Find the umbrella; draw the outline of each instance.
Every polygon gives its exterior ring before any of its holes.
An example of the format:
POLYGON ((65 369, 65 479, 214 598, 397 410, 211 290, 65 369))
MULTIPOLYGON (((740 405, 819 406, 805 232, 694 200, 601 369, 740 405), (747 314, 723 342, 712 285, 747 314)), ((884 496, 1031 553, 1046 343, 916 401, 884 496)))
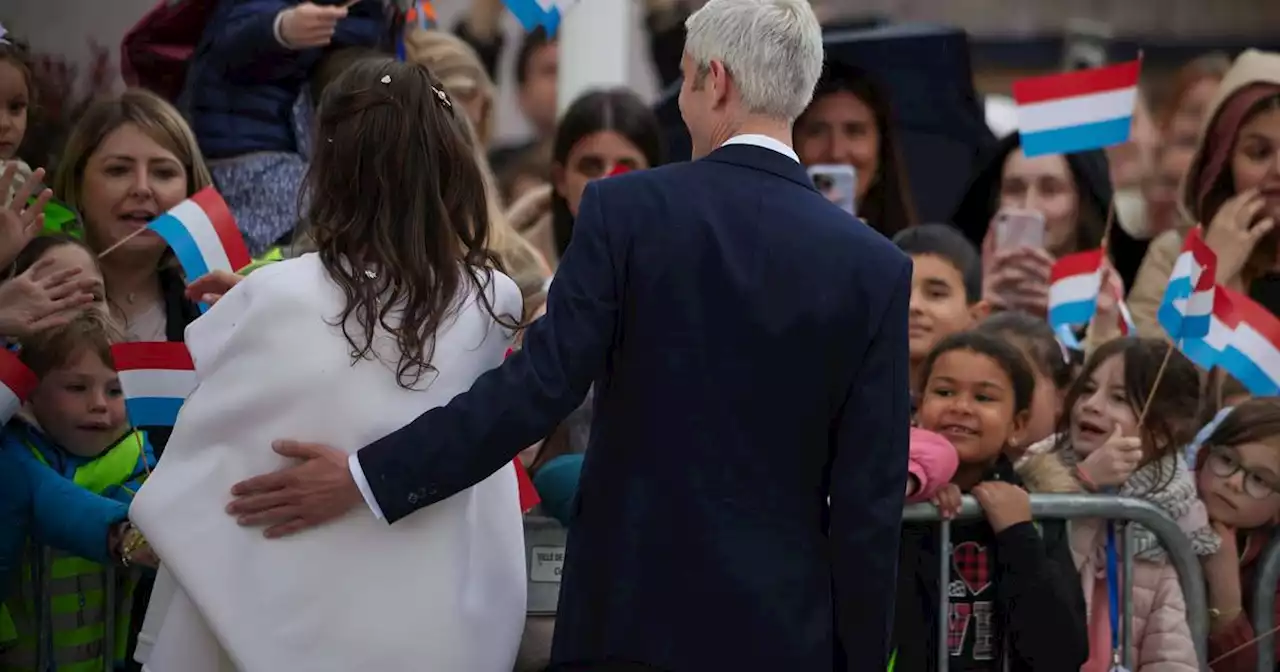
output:
MULTIPOLYGON (((881 25, 859 30, 834 30, 825 35, 826 58, 868 73, 888 92, 900 151, 910 180, 913 198, 920 221, 947 221, 968 185, 977 158, 996 141, 986 123, 982 104, 974 89, 967 34, 960 28, 930 24, 909 23, 881 25)), ((665 90, 656 110, 669 140, 672 159, 688 158, 691 143, 678 111, 679 82, 665 90)))

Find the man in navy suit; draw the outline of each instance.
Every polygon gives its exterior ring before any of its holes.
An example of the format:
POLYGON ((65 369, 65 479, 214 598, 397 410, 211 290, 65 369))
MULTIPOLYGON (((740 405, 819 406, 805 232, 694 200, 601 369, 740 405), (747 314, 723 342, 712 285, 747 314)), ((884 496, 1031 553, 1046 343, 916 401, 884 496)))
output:
POLYGON ((366 504, 391 523, 479 483, 562 422, 595 383, 595 415, 567 550, 552 657, 557 669, 655 669, 675 672, 875 670, 886 669, 907 461, 909 417, 907 318, 912 265, 889 241, 818 195, 790 145, 791 125, 810 100, 824 60, 820 29, 807 0, 712 0, 689 19, 680 105, 699 160, 592 182, 585 190, 572 239, 551 288, 547 314, 528 328, 523 348, 450 402, 352 455, 328 447, 290 443, 280 450, 305 462, 237 485, 231 510, 247 525, 270 525, 269 536, 294 533, 366 504))

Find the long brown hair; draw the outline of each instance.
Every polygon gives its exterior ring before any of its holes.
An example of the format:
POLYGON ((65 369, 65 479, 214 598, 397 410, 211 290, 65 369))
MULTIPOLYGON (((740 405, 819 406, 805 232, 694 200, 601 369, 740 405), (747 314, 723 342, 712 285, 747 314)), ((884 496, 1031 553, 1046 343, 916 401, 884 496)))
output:
MULTIPOLYGON (((53 194, 78 213, 81 209, 81 190, 88 160, 108 135, 124 125, 132 124, 165 149, 171 152, 182 165, 187 175, 188 196, 212 184, 211 176, 192 130, 177 110, 165 100, 147 90, 131 88, 116 97, 99 99, 92 103, 73 128, 64 148, 61 161, 52 183, 53 194)), ((86 231, 88 241, 93 242, 92 231, 86 231)), ((78 222, 77 226, 87 226, 87 222, 78 222)))
POLYGON ((435 331, 460 307, 458 299, 474 287, 485 312, 507 327, 512 320, 496 316, 488 293, 492 269, 500 268, 499 260, 485 249, 488 226, 486 192, 459 109, 427 69, 382 57, 355 62, 326 88, 317 112, 315 153, 306 180, 311 231, 321 262, 345 296, 345 306, 337 321, 352 349, 353 361, 373 357, 375 330, 380 327, 394 337, 400 353, 396 376, 401 387, 412 388, 432 367, 435 331), (361 331, 354 335, 349 326, 353 316, 361 331))
MULTIPOLYGON (((1197 428, 1195 422, 1200 400, 1200 380, 1198 371, 1189 359, 1176 350, 1169 354, 1170 345, 1161 339, 1128 337, 1111 340, 1098 347, 1086 362, 1083 369, 1065 395, 1055 450, 1070 450, 1070 429, 1074 421, 1074 409, 1081 398, 1088 394, 1093 373, 1112 357, 1120 357, 1124 367, 1123 381, 1127 403, 1136 418, 1140 416, 1151 395, 1149 412, 1139 430, 1144 447, 1153 448, 1147 458, 1158 459, 1179 450, 1193 439, 1197 428), (1153 390, 1153 385, 1159 375, 1160 384, 1153 390), (1162 365, 1166 371, 1160 377, 1162 365)), ((1171 482, 1175 474, 1158 472, 1158 484, 1152 487, 1152 492, 1161 490, 1171 482)))

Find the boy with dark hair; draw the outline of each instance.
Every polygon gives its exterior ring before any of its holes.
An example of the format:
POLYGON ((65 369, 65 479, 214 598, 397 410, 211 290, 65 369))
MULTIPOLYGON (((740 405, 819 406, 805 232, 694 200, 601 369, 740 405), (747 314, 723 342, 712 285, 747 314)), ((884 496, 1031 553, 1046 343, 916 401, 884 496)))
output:
POLYGON ((982 298, 982 271, 980 253, 961 232, 947 224, 926 224, 902 230, 893 239, 894 243, 913 260, 912 293, 909 310, 909 335, 913 385, 918 383, 915 373, 919 365, 937 343, 947 336, 969 329, 989 313, 989 306, 982 298))

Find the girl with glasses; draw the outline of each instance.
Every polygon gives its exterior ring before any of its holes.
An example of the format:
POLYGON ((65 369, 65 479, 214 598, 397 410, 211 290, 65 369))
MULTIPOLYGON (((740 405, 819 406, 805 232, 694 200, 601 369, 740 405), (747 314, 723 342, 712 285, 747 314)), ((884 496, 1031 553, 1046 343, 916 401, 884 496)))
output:
POLYGON ((1256 636, 1251 623, 1250 602, 1243 597, 1252 594, 1257 560, 1272 535, 1280 513, 1280 397, 1249 399, 1231 410, 1206 440, 1196 456, 1197 485, 1213 526, 1223 540, 1219 552, 1201 558, 1207 584, 1210 621, 1209 657, 1216 672, 1256 671, 1257 645, 1252 643, 1256 636))

